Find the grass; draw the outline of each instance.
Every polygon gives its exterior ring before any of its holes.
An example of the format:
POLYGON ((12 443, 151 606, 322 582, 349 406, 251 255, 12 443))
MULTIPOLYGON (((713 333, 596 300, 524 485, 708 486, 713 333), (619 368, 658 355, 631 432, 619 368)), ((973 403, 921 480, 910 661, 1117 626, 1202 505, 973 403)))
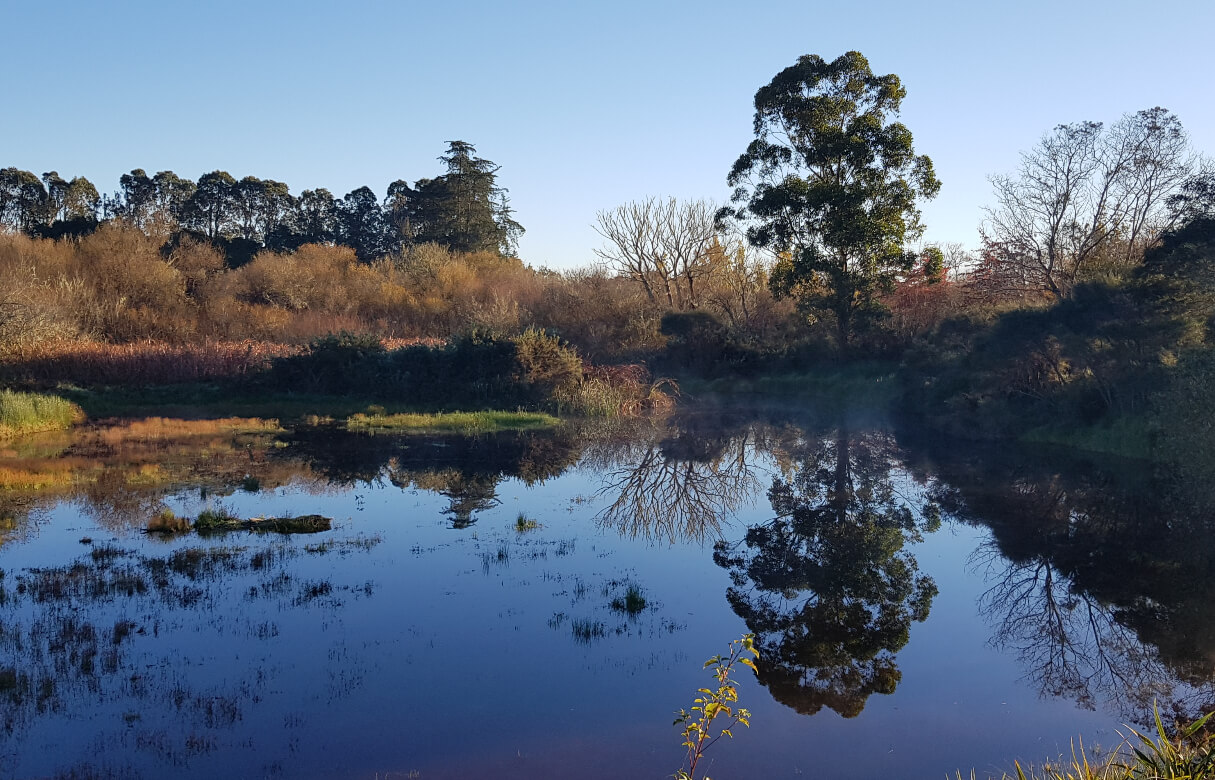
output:
POLYGON ((147 533, 170 535, 184 533, 190 530, 190 524, 188 518, 178 517, 171 509, 165 508, 148 521, 146 528, 147 533))
POLYGON ((85 415, 80 407, 68 400, 53 395, 0 390, 0 439, 40 432, 64 430, 83 420, 85 415))
POLYGON ((681 383, 685 395, 694 396, 712 395, 808 399, 829 406, 879 408, 890 407, 901 394, 896 364, 879 361, 860 361, 803 373, 772 374, 749 378, 728 377, 707 381, 683 379, 681 383))
MULTIPOLYGON (((1170 736, 1156 710, 1154 714, 1154 732, 1146 734, 1132 728, 1120 749, 1111 752, 1104 759, 1090 758, 1082 743, 1077 747, 1074 743, 1071 758, 1026 768, 1017 761, 1014 775, 1004 774, 1002 780, 1147 780, 1171 778, 1178 780, 1215 780, 1215 746, 1207 726, 1212 713, 1188 725, 1179 726, 1170 736)), ((956 774, 957 780, 964 780, 960 772, 956 774)), ((970 776, 973 780, 977 777, 973 770, 970 776)))
POLYGON ((520 533, 536 529, 540 527, 540 524, 523 513, 519 513, 515 525, 515 530, 520 533))
POLYGON ((635 584, 630 583, 627 587, 624 595, 615 597, 610 604, 611 609, 633 616, 642 612, 647 607, 647 601, 640 587, 635 584))
POLYGON ((603 638, 606 634, 606 626, 601 622, 588 619, 576 619, 571 622, 571 633, 576 641, 583 644, 589 644, 596 639, 603 638))
POLYGON ((377 412, 353 415, 346 420, 347 430, 358 431, 436 432, 483 433, 510 430, 526 430, 546 428, 560 424, 559 419, 545 413, 531 412, 479 411, 426 414, 416 413, 389 414, 377 412))
POLYGON ((1019 438, 1028 443, 1057 445, 1081 450, 1135 458, 1149 458, 1153 456, 1152 432, 1143 418, 1120 417, 1107 424, 1079 428, 1072 426, 1042 426, 1026 432, 1019 438))
POLYGON ((332 520, 323 516, 314 514, 287 517, 251 518, 245 521, 222 508, 209 508, 202 511, 194 523, 194 530, 202 534, 214 534, 241 530, 260 533, 301 534, 324 532, 332 529, 332 520))

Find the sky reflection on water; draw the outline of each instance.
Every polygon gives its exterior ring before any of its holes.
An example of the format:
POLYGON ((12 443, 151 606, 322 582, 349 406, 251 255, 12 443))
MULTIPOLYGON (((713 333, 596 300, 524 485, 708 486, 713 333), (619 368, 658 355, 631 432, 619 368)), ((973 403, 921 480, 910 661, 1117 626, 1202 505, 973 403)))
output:
POLYGON ((813 421, 788 414, 716 411, 624 425, 474 438, 365 436, 325 430, 196 432, 189 437, 84 434, 7 453, 0 550, 0 776, 127 776, 408 777, 665 777, 683 757, 671 718, 707 680, 700 663, 747 629, 758 633, 762 673, 740 687, 754 725, 713 749, 713 776, 933 777, 972 766, 983 772, 1066 752, 1073 736, 1111 746, 1119 723, 1141 717, 1153 699, 1191 711, 1212 702, 1211 554, 1205 513, 1171 501, 1160 482, 1084 465, 900 444, 890 429, 868 424, 813 421), (166 506, 186 516, 217 505, 247 516, 319 513, 336 519, 335 531, 299 536, 236 534, 155 539, 140 532, 153 513, 166 506), (645 596, 644 608, 619 608, 630 586, 645 596))

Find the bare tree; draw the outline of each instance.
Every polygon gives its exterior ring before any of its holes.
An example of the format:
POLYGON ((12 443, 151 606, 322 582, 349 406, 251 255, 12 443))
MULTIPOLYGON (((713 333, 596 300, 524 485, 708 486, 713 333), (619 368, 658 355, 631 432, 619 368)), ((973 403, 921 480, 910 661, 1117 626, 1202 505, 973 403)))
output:
POLYGON ((1101 123, 1085 122, 1059 126, 1042 138, 1036 148, 1024 154, 1016 176, 992 176, 996 199, 981 230, 984 243, 981 278, 993 290, 1008 294, 1042 293, 1055 298, 1067 297, 1075 284, 1100 267, 1134 264, 1167 226, 1166 201, 1194 171, 1197 161, 1178 118, 1159 106, 1127 115, 1107 130, 1101 123))
POLYGON ((708 200, 681 201, 652 197, 642 201, 635 201, 597 214, 596 231, 609 242, 595 253, 615 272, 639 282, 652 302, 664 302, 668 307, 681 310, 698 307, 700 300, 700 286, 713 271, 711 248, 715 242, 714 218, 716 207, 708 200))

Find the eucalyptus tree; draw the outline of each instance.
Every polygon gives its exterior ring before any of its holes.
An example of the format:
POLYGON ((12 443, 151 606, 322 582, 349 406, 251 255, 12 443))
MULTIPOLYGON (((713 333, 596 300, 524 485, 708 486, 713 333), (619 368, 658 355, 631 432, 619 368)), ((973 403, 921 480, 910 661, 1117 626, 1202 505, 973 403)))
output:
POLYGON ((328 189, 321 188, 310 190, 304 190, 295 201, 292 230, 299 236, 299 243, 309 243, 330 244, 336 241, 339 229, 339 218, 337 201, 328 189))
POLYGON ((288 184, 272 180, 248 176, 236 183, 232 190, 232 210, 236 231, 243 239, 261 242, 291 215, 295 200, 290 196, 288 184))
POLYGON ((934 197, 940 189, 930 158, 914 153, 911 132, 895 120, 906 92, 897 75, 874 75, 866 58, 853 50, 828 63, 818 55, 804 55, 756 92, 753 140, 729 172, 733 206, 719 211, 719 222, 740 221, 752 245, 773 251, 779 258, 769 281, 774 294, 794 297, 812 322, 822 317, 833 318, 840 346, 846 349, 855 330, 865 318, 883 311, 878 297, 911 269, 916 257, 905 247, 923 234, 917 201, 934 197))
POLYGON ((9 167, 0 170, 0 228, 29 233, 45 222, 44 216, 48 200, 46 189, 42 181, 31 172, 9 167))
POLYGON ((190 228, 212 239, 227 237, 233 230, 233 210, 234 192, 237 182, 230 174, 224 171, 213 171, 200 177, 195 190, 185 207, 187 222, 190 228))
POLYGON ((353 248, 361 261, 370 262, 383 255, 388 253, 387 223, 377 197, 371 189, 365 186, 348 193, 337 205, 339 230, 339 242, 353 248))

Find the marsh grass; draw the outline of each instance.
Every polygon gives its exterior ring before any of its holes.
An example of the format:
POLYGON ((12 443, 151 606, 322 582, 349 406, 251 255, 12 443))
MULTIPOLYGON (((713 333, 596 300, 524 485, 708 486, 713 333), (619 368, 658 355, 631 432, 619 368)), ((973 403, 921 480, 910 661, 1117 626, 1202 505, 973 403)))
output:
POLYGON ((0 392, 0 439, 46 431, 64 430, 84 419, 84 414, 80 407, 69 401, 53 395, 19 392, 4 390, 0 392))
POLYGON ((540 524, 523 513, 519 513, 515 523, 515 530, 520 533, 538 529, 540 524))
POLYGON ((548 428, 559 424, 559 420, 551 415, 535 412, 480 411, 427 414, 417 413, 388 414, 377 412, 366 414, 355 414, 346 420, 347 429, 353 431, 435 432, 484 433, 511 430, 527 430, 548 428))
POLYGON ((193 526, 195 531, 201 534, 216 534, 242 530, 258 533, 303 534, 317 533, 332 530, 332 519, 315 514, 281 517, 256 517, 245 520, 233 515, 223 508, 209 508, 203 510, 195 521, 193 526))
POLYGON ((165 508, 149 520, 146 526, 146 531, 151 534, 158 534, 167 536, 185 533, 190 530, 190 523, 187 518, 179 517, 170 509, 165 508))
POLYGON ((589 644, 595 640, 606 636, 606 627, 604 623, 588 619, 575 619, 571 621, 571 632, 576 642, 583 644, 589 644))
MULTIPOLYGON (((1181 780, 1212 780, 1215 776, 1215 745, 1207 726, 1214 712, 1194 722, 1177 727, 1171 736, 1164 725, 1158 710, 1154 710, 1154 729, 1148 734, 1132 728, 1119 749, 1112 751, 1103 758, 1090 757, 1082 742, 1074 743, 1071 758, 1026 767, 1016 762, 1014 775, 1004 774, 1001 780, 1153 780, 1157 778, 1181 780)), ((965 780, 959 771, 955 780, 965 780)), ((972 771, 969 778, 976 780, 976 774, 972 771)))
POLYGON ((768 375, 751 378, 728 377, 707 381, 683 380, 684 395, 693 396, 711 395, 809 399, 829 407, 857 407, 879 409, 891 406, 900 397, 901 389, 895 364, 876 361, 859 361, 808 372, 768 375))
POLYGON ((644 611, 648 603, 641 588, 633 583, 629 583, 623 596, 617 596, 611 601, 610 606, 614 611, 625 613, 630 616, 634 616, 644 611))

